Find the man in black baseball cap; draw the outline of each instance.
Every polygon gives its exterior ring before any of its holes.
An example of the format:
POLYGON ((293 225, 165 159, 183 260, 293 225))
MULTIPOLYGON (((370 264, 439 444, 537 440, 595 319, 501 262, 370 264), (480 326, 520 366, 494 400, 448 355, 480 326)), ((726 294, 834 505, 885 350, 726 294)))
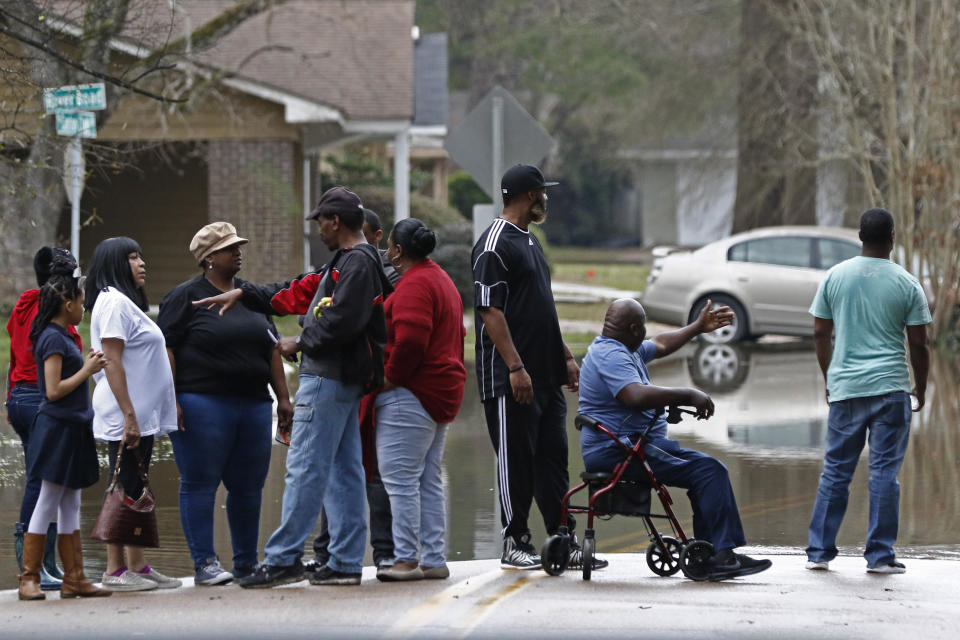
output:
POLYGON ((512 198, 517 195, 547 187, 558 185, 555 181, 547 182, 539 168, 532 165, 517 164, 506 171, 501 179, 501 189, 505 205, 508 197, 512 198))
POLYGON ((266 588, 299 581, 306 575, 301 559, 304 544, 324 507, 329 518, 331 539, 328 562, 308 576, 313 585, 360 585, 367 528, 365 485, 358 415, 361 396, 382 384, 384 347, 387 339, 383 300, 392 290, 376 248, 367 243, 362 231, 364 217, 361 199, 349 189, 337 186, 326 191, 307 219, 317 219, 322 241, 335 253, 328 264, 311 273, 302 274, 287 282, 263 285, 243 282, 240 288, 193 303, 201 306, 222 305, 221 314, 239 301, 254 313, 301 316, 301 335, 280 338, 275 348, 284 356, 302 353, 296 402, 297 411, 290 449, 286 459, 287 471, 281 510, 281 522, 264 547, 264 562, 254 572, 236 581, 241 588, 266 588), (325 495, 336 496, 324 502, 325 495))
POLYGON ((358 220, 362 226, 364 208, 360 199, 354 192, 342 186, 335 186, 323 193, 317 205, 305 220, 313 220, 322 216, 331 218, 335 215, 347 214, 352 222, 358 220))
POLYGON ((506 171, 501 179, 501 190, 504 210, 500 217, 516 224, 525 230, 530 222, 540 224, 545 221, 547 214, 547 202, 546 187, 557 185, 557 182, 547 182, 539 168, 531 165, 517 164, 506 171))
MULTIPOLYGON (((529 229, 530 223, 542 223, 546 217, 547 187, 558 183, 545 181, 541 171, 534 166, 517 164, 501 177, 504 211, 481 236, 473 250, 472 258, 475 287, 477 377, 488 430, 497 459, 503 545, 501 568, 527 570, 541 568, 541 559, 530 539, 529 514, 535 498, 548 534, 556 533, 562 525, 572 533, 575 523, 571 517, 561 523, 562 499, 568 488, 568 451, 565 426, 566 404, 562 389, 575 393, 579 383, 579 367, 561 335, 550 284, 550 271, 539 242, 529 229)), ((568 568, 582 569, 583 555, 574 538, 568 568)), ((594 557, 593 569, 603 568, 608 562, 594 557)))

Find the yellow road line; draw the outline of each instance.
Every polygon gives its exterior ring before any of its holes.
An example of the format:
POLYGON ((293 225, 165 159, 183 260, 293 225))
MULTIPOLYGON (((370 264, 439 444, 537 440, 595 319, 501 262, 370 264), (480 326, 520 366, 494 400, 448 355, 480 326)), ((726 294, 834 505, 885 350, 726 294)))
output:
POLYGON ((491 595, 481 598, 471 609, 463 619, 454 628, 457 637, 461 638, 466 637, 485 619, 491 614, 496 606, 532 582, 547 577, 547 574, 538 571, 533 575, 529 572, 524 572, 523 576, 510 584, 506 585, 491 595))
POLYGON ((386 636, 395 638, 407 636, 426 622, 438 616, 445 609, 460 599, 482 588, 491 582, 505 575, 502 569, 497 569, 465 579, 452 585, 443 591, 431 597, 410 611, 400 619, 387 631, 386 636))

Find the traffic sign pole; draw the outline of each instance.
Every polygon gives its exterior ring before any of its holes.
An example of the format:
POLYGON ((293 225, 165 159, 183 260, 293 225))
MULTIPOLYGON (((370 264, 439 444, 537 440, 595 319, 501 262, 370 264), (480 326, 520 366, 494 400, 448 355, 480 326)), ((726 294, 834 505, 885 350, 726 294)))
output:
POLYGON ((76 136, 69 142, 65 156, 65 185, 68 198, 71 203, 71 242, 70 251, 79 262, 80 256, 79 234, 80 228, 80 203, 82 195, 85 169, 85 160, 82 148, 82 141, 80 136, 76 136))
POLYGON ((96 119, 93 111, 106 109, 106 91, 104 82, 84 85, 70 85, 43 89, 43 102, 47 114, 55 114, 57 134, 72 138, 66 148, 64 158, 64 185, 67 196, 71 204, 71 242, 70 249, 76 259, 80 259, 79 233, 80 229, 80 203, 84 187, 85 160, 83 152, 82 138, 96 138, 96 119))
POLYGON ((491 191, 493 195, 493 204, 494 216, 500 213, 503 208, 500 180, 503 173, 503 100, 502 96, 493 96, 491 113, 492 119, 492 142, 492 151, 491 155, 492 165, 492 182, 491 191))
POLYGON ((537 164, 547 155, 554 145, 554 141, 538 122, 529 114, 511 94, 500 86, 493 88, 447 137, 443 146, 455 162, 472 176, 477 183, 493 200, 493 205, 474 208, 474 229, 484 230, 489 223, 479 219, 475 216, 489 216, 490 222, 502 209, 502 195, 499 182, 505 167, 519 163, 528 164, 537 164))

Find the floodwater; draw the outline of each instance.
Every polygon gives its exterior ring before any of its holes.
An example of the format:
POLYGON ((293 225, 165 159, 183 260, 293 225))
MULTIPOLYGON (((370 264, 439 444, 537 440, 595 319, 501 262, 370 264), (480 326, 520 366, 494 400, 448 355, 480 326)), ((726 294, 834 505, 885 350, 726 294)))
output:
MULTIPOLYGON (((822 381, 810 342, 796 341, 781 345, 688 347, 651 367, 653 383, 664 386, 696 386, 713 396, 717 414, 707 422, 687 420, 671 427, 673 436, 684 445, 710 453, 728 466, 750 545, 796 552, 806 545, 806 531, 820 471, 827 412, 822 381)), ((915 416, 908 452, 901 475, 901 524, 898 549, 903 557, 960 558, 960 397, 956 392, 960 375, 960 362, 934 355, 927 407, 915 416)), ((471 372, 463 409, 448 435, 445 462, 449 520, 448 555, 450 561, 498 557, 500 546, 494 457, 471 372)), ((150 481, 157 496, 161 549, 147 551, 148 561, 162 571, 176 575, 192 575, 192 566, 180 525, 178 506, 178 476, 169 442, 163 439, 157 446, 150 481)), ((22 493, 23 464, 19 441, 4 418, 0 430, 0 588, 16 587, 13 529, 22 493)), ((838 539, 843 553, 861 554, 866 531, 868 499, 865 459, 853 482, 848 512, 838 539)), ((617 517, 595 524, 599 552, 644 551, 649 541, 639 519, 617 517)), ((261 522, 260 549, 279 521, 286 448, 276 444, 265 489, 261 522)), ((106 477, 104 470, 99 484, 84 491, 81 518, 82 531, 87 535, 96 519, 106 477)), ((568 430, 571 478, 576 480, 583 468, 573 419, 577 397, 568 393, 568 430)), ((222 488, 216 511, 216 549, 229 569, 231 553, 222 488)), ((96 577, 106 563, 104 545, 89 540, 84 546, 89 576, 96 577)), ((691 536, 690 511, 684 491, 676 489, 671 492, 683 528, 691 536)), ((539 545, 545 535, 534 506, 531 521, 534 541, 539 545)))

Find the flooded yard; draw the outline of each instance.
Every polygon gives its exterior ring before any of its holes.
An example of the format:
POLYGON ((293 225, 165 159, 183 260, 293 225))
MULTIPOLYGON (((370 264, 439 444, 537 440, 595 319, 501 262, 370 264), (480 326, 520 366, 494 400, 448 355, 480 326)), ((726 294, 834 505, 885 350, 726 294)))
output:
MULTIPOLYGON (((689 347, 650 368, 654 383, 663 386, 696 386, 713 396, 717 409, 715 417, 706 423, 689 420, 672 426, 672 435, 684 445, 710 453, 728 465, 750 545, 797 551, 806 546, 806 531, 820 471, 827 412, 823 385, 810 342, 747 348, 720 346, 689 347)), ((927 407, 914 419, 909 449, 901 475, 901 525, 898 548, 903 556, 960 557, 960 398, 957 393, 960 363, 934 354, 927 407)), ((464 406, 448 435, 445 459, 449 520, 448 556, 451 561, 500 556, 500 544, 494 459, 471 369, 464 406)), ((164 572, 191 576, 193 570, 180 524, 178 508, 178 475, 169 441, 160 440, 151 469, 151 483, 157 495, 161 549, 147 551, 148 560, 164 572)), ((0 588, 16 587, 13 528, 20 504, 24 474, 20 442, 4 419, 0 431, 0 588)), ((852 487, 848 513, 838 538, 842 553, 861 553, 866 531, 868 499, 866 465, 861 463, 852 487)), ((599 552, 644 551, 648 542, 640 520, 620 517, 595 525, 599 552)), ((263 502, 260 549, 279 521, 286 448, 275 444, 263 502)), ((105 450, 100 484, 83 491, 82 530, 87 536, 96 518, 106 479, 105 450)), ((568 429, 571 481, 575 482, 583 468, 574 421, 576 397, 568 393, 568 429)), ((216 547, 226 567, 230 568, 230 544, 222 489, 216 513, 216 547)), ((89 540, 85 545, 87 567, 92 578, 106 565, 104 546, 89 540)), ((685 492, 675 488, 672 493, 683 527, 693 534, 685 492)), ((535 506, 530 519, 537 545, 545 536, 535 506)))

